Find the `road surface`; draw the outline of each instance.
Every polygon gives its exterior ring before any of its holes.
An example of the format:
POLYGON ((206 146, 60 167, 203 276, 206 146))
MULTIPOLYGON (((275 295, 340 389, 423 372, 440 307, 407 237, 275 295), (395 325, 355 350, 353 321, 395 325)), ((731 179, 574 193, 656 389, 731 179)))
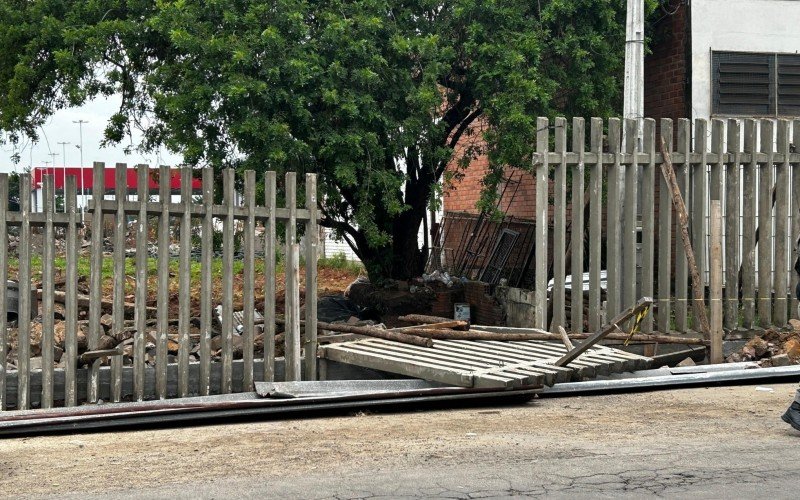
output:
POLYGON ((429 410, 403 413, 355 413, 295 420, 278 420, 168 429, 0 440, 0 497, 17 498, 56 496, 63 498, 499 498, 521 496, 567 498, 640 497, 665 496, 672 498, 797 498, 800 487, 800 433, 792 430, 778 418, 793 398, 796 384, 777 384, 762 388, 747 386, 599 396, 538 399, 522 405, 429 410))

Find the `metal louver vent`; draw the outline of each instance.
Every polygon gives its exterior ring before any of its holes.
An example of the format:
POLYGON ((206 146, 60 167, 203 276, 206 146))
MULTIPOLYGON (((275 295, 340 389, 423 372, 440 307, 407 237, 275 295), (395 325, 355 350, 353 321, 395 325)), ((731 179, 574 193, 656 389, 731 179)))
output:
POLYGON ((777 67, 777 100, 778 114, 783 115, 800 116, 800 55, 779 55, 777 67))
POLYGON ((775 54, 730 53, 714 52, 712 57, 713 75, 713 96, 714 112, 721 114, 747 114, 764 115, 775 114, 775 81, 774 76, 775 54))

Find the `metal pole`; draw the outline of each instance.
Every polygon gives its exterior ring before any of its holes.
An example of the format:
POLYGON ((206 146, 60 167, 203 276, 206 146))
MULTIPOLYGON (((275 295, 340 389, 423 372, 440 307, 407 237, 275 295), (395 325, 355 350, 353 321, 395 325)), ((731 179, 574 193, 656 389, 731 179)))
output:
MULTIPOLYGON (((638 137, 642 137, 642 130, 644 110, 644 69, 644 0, 627 0, 626 37, 625 58, 623 118, 637 119, 638 137)), ((628 139, 624 138, 623 142, 627 144, 628 139)))
MULTIPOLYGON (((66 166, 66 145, 72 144, 69 142, 65 142, 61 141, 63 142, 58 142, 58 144, 62 145, 62 168, 63 172, 62 187, 62 196, 65 203, 66 199, 66 192, 65 188, 66 184, 66 176, 67 178, 66 171, 67 167, 66 166)), ((63 202, 63 206, 66 214, 66 204, 63 202)))
POLYGON ((81 200, 81 214, 85 211, 86 202, 84 185, 83 158, 82 128, 82 124, 89 122, 84 120, 80 119, 72 122, 79 124, 79 145, 77 145, 80 153, 80 178, 81 200))

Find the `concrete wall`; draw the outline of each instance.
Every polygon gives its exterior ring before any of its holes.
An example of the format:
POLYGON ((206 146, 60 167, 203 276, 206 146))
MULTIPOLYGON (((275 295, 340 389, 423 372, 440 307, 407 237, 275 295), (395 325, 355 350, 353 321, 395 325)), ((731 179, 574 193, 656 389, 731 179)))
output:
POLYGON ((800 53, 800 0, 693 0, 691 4, 691 56, 692 76, 691 80, 692 118, 711 118, 711 51, 765 52, 772 53, 800 53))

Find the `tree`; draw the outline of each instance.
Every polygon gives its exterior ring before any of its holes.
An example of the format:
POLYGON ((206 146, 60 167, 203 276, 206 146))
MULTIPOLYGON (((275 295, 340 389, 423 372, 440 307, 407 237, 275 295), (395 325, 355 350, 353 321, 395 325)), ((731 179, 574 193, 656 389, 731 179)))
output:
POLYGON ((121 105, 106 127, 105 140, 116 144, 136 126, 144 131, 143 150, 164 146, 183 155, 190 165, 318 173, 324 226, 332 227, 352 245, 374 279, 412 277, 420 272, 425 258, 416 237, 427 207, 436 200, 437 186, 451 166, 462 167, 478 154, 488 154, 492 168, 485 182, 489 188, 500 180, 503 166, 524 166, 529 162, 536 115, 607 115, 620 106, 625 6, 621 0, 405 0, 271 0, 127 0, 0 0, 0 128, 15 142, 22 134, 35 138, 37 127, 58 108, 78 105, 98 95, 122 95, 121 105))

